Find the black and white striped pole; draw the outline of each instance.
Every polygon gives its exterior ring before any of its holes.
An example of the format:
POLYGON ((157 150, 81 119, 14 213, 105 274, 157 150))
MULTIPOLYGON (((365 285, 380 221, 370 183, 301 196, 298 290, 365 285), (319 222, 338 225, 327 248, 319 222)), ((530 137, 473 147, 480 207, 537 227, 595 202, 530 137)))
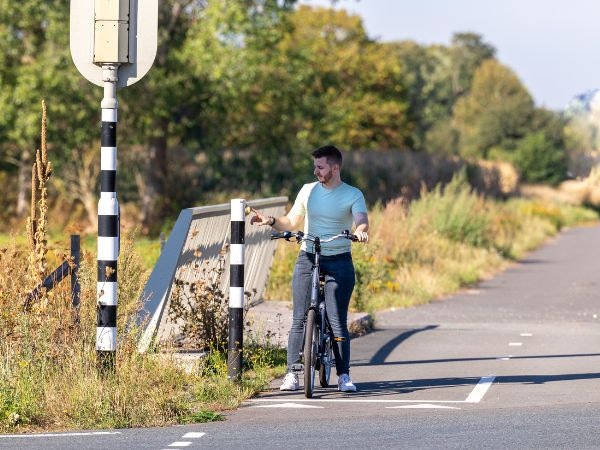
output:
POLYGON ((119 253, 119 206, 116 194, 117 147, 116 140, 118 103, 115 90, 135 84, 147 73, 153 64, 157 50, 158 0, 146 0, 142 2, 126 0, 70 0, 70 48, 73 61, 78 70, 87 80, 104 89, 104 95, 101 103, 102 115, 101 146, 101 191, 98 205, 97 276, 97 315, 96 350, 101 368, 114 368, 117 345, 117 263, 119 253))
POLYGON ((229 302, 229 328, 228 351, 228 379, 234 381, 240 380, 242 369, 243 347, 243 322, 244 300, 244 250, 245 228, 245 199, 231 199, 231 228, 230 251, 230 279, 229 302))
POLYGON ((101 133, 101 182, 100 197, 98 205, 97 292, 97 322, 96 347, 99 365, 103 368, 114 368, 117 342, 117 292, 118 284, 117 280, 120 226, 119 207, 116 192, 117 145, 117 118, 118 102, 116 97, 118 65, 104 65, 103 69, 104 81, 104 96, 101 103, 102 116, 101 133))

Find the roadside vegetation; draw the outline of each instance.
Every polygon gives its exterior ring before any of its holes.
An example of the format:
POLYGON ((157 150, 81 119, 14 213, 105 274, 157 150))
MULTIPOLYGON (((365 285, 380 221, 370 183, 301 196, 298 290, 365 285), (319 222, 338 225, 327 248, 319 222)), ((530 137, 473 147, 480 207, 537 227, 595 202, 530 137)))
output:
POLYGON ((138 330, 131 326, 133 315, 139 306, 138 299, 148 272, 133 248, 133 236, 123 239, 119 267, 119 304, 117 370, 113 373, 103 373, 98 370, 95 353, 96 327, 96 261, 94 255, 84 251, 80 272, 82 290, 81 305, 77 311, 72 308, 68 281, 60 284, 26 312, 23 307, 23 299, 32 286, 28 273, 27 256, 22 247, 10 244, 0 250, 0 432, 20 432, 29 430, 139 427, 220 420, 222 410, 234 408, 282 372, 285 356, 282 350, 267 346, 258 347, 250 339, 245 347, 245 372, 240 384, 228 382, 226 358, 222 352, 214 352, 192 370, 186 370, 177 360, 175 352, 168 349, 141 354, 137 352, 138 330))
MULTIPOLYGON (((244 356, 244 373, 239 383, 228 382, 226 356, 222 333, 214 341, 206 342, 201 332, 196 339, 209 354, 192 367, 182 365, 174 348, 155 347, 142 355, 136 349, 141 334, 133 319, 141 305, 140 296, 157 249, 146 241, 134 246, 136 239, 134 232, 122 237, 119 260, 118 307, 116 370, 103 370, 96 361, 97 263, 94 252, 87 250, 92 244, 90 235, 83 240, 83 252, 78 273, 81 289, 80 304, 74 308, 69 282, 65 280, 49 291, 42 288, 39 296, 26 302, 26 297, 68 254, 68 249, 49 242, 49 230, 52 220, 49 214, 47 184, 53 169, 46 150, 46 111, 43 103, 41 149, 37 151, 32 169, 31 206, 25 233, 2 239, 0 249, 0 432, 18 432, 27 430, 138 427, 221 420, 220 411, 233 408, 265 386, 272 377, 282 373, 285 356, 283 350, 270 345, 269 339, 255 334, 248 327, 244 356), (134 247, 146 253, 143 259, 134 247)), ((213 289, 218 294, 196 315, 214 317, 214 311, 227 305, 227 297, 213 289)), ((227 329, 227 322, 221 320, 213 328, 227 329)))
MULTIPOLYGON (((132 317, 139 307, 139 297, 150 268, 137 250, 155 252, 154 244, 134 245, 137 239, 133 233, 123 238, 119 264, 119 301, 117 369, 115 373, 99 373, 95 357, 96 305, 96 254, 84 249, 79 275, 82 287, 81 306, 76 310, 72 308, 68 283, 62 283, 25 311, 23 300, 39 276, 31 267, 39 267, 40 255, 45 255, 45 267, 50 268, 63 258, 67 250, 44 251, 43 246, 49 245, 46 237, 38 233, 40 243, 34 253, 23 237, 15 236, 1 245, 0 253, 0 432, 18 432, 30 430, 151 426, 220 420, 222 411, 236 407, 284 372, 285 351, 271 345, 268 337, 249 331, 245 346, 245 367, 241 383, 227 381, 227 365, 222 342, 212 343, 213 350, 190 370, 181 365, 173 349, 156 349, 144 354, 137 353, 138 330, 132 324, 132 317)), ((565 227, 597 221, 597 214, 589 209, 546 201, 520 198, 498 201, 474 193, 463 171, 444 187, 422 192, 419 199, 409 202, 401 197, 384 206, 376 205, 371 211, 371 243, 354 247, 358 283, 352 306, 356 310, 374 311, 423 303, 471 285, 503 268, 565 227)), ((268 290, 270 298, 289 299, 290 274, 298 248, 288 243, 278 248, 268 290)), ((227 297, 219 293, 213 308, 221 308, 227 297)))
MULTIPOLYGON (((406 307, 436 299, 468 286, 504 268, 566 227, 598 221, 598 215, 594 210, 549 200, 518 198, 500 201, 484 197, 473 191, 463 171, 444 187, 438 186, 430 191, 423 190, 419 199, 410 203, 401 197, 383 206, 377 205, 370 212, 370 242, 366 245, 353 245, 353 255, 356 268, 357 284, 351 304, 351 309, 370 312, 393 307, 406 307)), ((298 248, 288 243, 280 243, 277 249, 266 296, 274 300, 286 300, 291 298, 290 286, 293 267, 298 248)))

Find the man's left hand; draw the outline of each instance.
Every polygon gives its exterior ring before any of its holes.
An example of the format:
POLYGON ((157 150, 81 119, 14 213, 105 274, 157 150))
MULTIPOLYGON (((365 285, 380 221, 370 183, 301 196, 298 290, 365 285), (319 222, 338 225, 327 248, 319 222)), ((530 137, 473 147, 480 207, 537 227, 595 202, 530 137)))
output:
POLYGON ((363 242, 364 243, 368 242, 369 237, 367 232, 363 231, 355 231, 355 236, 357 236, 359 242, 363 242))

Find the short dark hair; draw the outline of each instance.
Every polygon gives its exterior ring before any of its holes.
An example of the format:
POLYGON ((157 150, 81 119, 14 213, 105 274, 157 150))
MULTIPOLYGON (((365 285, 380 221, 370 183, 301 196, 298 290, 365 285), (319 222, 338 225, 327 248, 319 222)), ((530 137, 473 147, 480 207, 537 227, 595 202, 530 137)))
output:
POLYGON ((339 149, 332 145, 325 145, 314 150, 311 154, 313 158, 319 158, 326 157, 328 164, 332 165, 337 164, 341 169, 343 158, 342 160, 342 155, 339 149))

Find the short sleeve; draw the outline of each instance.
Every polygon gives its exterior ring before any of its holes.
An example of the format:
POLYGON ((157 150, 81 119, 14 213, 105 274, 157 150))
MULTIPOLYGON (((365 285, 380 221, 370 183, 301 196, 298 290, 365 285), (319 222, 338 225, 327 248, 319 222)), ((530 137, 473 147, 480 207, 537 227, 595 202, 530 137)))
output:
POLYGON ((362 213, 367 214, 368 212, 365 201, 364 196, 361 191, 360 192, 357 188, 356 197, 352 204, 352 214, 362 213))
POLYGON ((306 215, 307 203, 309 189, 309 185, 304 185, 301 189, 297 196, 295 201, 289 213, 289 214, 303 217, 306 215))

